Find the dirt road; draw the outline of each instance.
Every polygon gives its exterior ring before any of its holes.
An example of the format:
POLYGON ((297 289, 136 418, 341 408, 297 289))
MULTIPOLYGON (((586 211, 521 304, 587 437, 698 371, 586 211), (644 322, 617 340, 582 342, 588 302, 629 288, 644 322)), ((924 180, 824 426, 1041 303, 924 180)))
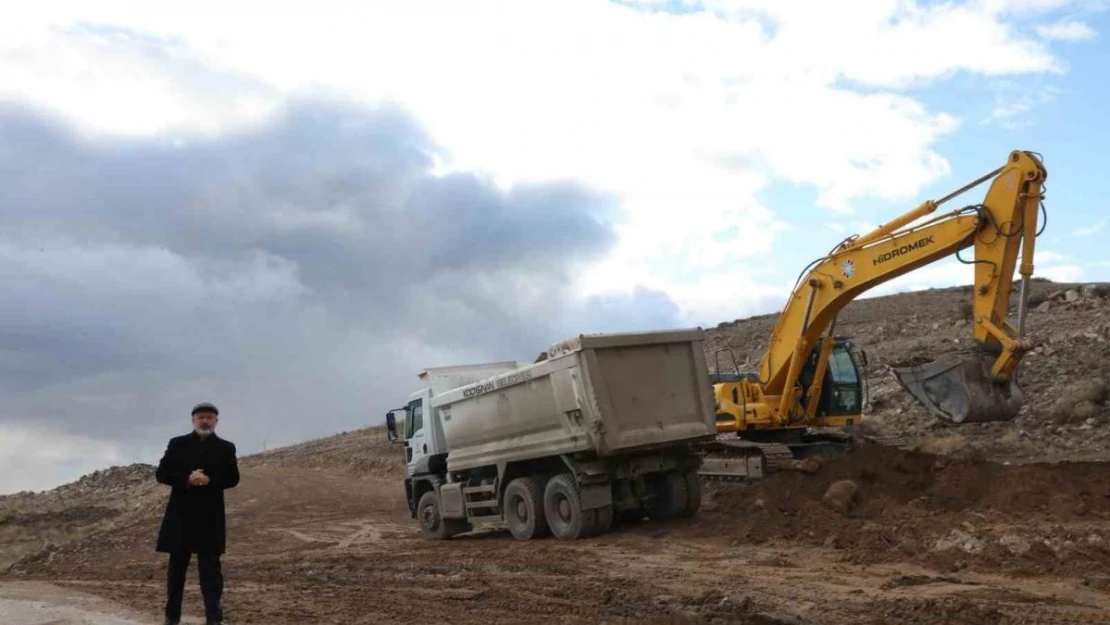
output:
POLYGON ((95 596, 43 582, 0 582, 0 625, 149 625, 153 620, 121 605, 95 596))
MULTIPOLYGON (((1029 512, 1027 523, 1006 514, 1008 503, 991 500, 987 509, 970 500, 897 514, 899 494, 877 479, 863 485, 864 502, 840 523, 836 513, 800 504, 791 509, 790 498, 810 499, 792 475, 761 486, 710 486, 699 517, 669 524, 643 522, 595 539, 571 543, 554 541, 516 542, 503 530, 481 531, 443 543, 425 542, 407 513, 399 478, 262 466, 245 468, 241 487, 229 492, 229 552, 225 558, 227 618, 237 625, 303 623, 551 623, 852 623, 977 624, 1030 623, 1110 623, 1110 580, 1104 576, 1107 551, 1088 545, 1050 557, 1043 545, 1001 554, 992 548, 988 537, 1002 535, 1030 541, 1052 512, 1029 512), (909 542, 930 519, 965 532, 971 547, 956 540, 955 557, 920 538, 917 553, 909 542), (850 539, 877 541, 885 535, 891 547, 873 557, 857 558, 850 539)), ((158 519, 146 518, 93 541, 54 550, 21 565, 7 579, 43 579, 64 588, 95 594, 153 620, 160 613, 165 560, 152 550, 158 519)), ((1104 508, 1110 499, 1084 482, 1075 495, 1087 507, 1075 522, 1057 518, 1053 523, 1076 543, 1110 532, 1104 508)), ((186 595, 186 614, 194 619, 203 614, 193 566, 186 595)), ((951 476, 944 472, 931 474, 921 491, 943 497, 951 476)), ((827 475, 828 480, 855 469, 849 463, 827 475)), ((824 479, 804 475, 806 485, 824 479)), ((1104 483, 1103 475, 1082 478, 1104 483)))

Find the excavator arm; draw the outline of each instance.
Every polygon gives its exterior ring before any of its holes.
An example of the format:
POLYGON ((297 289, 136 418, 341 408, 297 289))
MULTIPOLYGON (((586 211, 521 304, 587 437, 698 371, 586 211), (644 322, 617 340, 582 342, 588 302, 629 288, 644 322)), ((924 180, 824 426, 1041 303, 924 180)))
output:
POLYGON ((826 256, 814 262, 799 281, 772 334, 770 343, 761 360, 759 374, 762 400, 770 403, 773 424, 783 426, 812 417, 813 398, 819 394, 837 315, 849 303, 869 289, 953 254, 974 267, 973 336, 977 354, 973 359, 941 361, 933 365, 895 370, 900 382, 933 413, 953 422, 1007 419, 1015 416, 1022 400, 1012 374, 1031 343, 1024 336, 1028 284, 1033 272, 1033 254, 1047 170, 1033 152, 1013 151, 1004 165, 939 200, 929 201, 866 234, 848 238, 826 256), (990 180, 990 186, 982 203, 969 205, 944 214, 932 216, 941 205, 990 180), (799 375, 815 347, 819 347, 818 372, 808 390, 800 387, 799 375), (1010 297, 1015 268, 1022 277, 1016 329, 1008 323, 1010 297), (974 259, 966 260, 958 253, 974 246, 974 259), (811 399, 803 402, 803 392, 811 399))

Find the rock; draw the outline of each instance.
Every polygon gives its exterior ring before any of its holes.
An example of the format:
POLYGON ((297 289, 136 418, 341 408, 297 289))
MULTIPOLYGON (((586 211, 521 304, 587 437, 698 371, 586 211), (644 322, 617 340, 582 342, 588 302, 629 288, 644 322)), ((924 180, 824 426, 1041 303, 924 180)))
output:
POLYGON ((1081 295, 1085 298, 1097 298, 1099 295, 1099 286, 1092 284, 1083 285, 1080 290, 1081 295))
POLYGON ((1046 300, 1040 304, 1035 308, 1036 311, 1041 313, 1050 311, 1052 306, 1052 302, 1050 300, 1046 300))
POLYGON ((1072 303, 1080 300, 1081 296, 1079 292, 1075 290, 1066 290, 1064 297, 1066 303, 1072 303))
POLYGON ((1074 405, 1072 412, 1072 421, 1078 421, 1093 418, 1097 413, 1097 407, 1092 403, 1088 401, 1081 401, 1074 405))
POLYGON ((1012 553, 1016 555, 1021 555, 1029 551, 1031 547, 1030 541, 1016 534, 1003 535, 999 540, 999 544, 1006 548, 1012 553))
POLYGON ((845 512, 851 508, 855 501, 856 496, 858 492, 858 486, 853 480, 840 480, 830 485, 822 499, 822 503, 831 508, 839 512, 845 512))
POLYGON ((820 456, 812 456, 798 462, 797 469, 799 471, 808 474, 814 474, 820 470, 824 463, 820 456))
POLYGON ((946 551, 954 549, 958 549, 967 553, 972 554, 981 552, 983 548, 983 541, 959 529, 954 529, 947 535, 939 539, 934 543, 933 551, 946 551))
POLYGON ((1073 388, 1072 393, 1077 400, 1086 401, 1096 404, 1104 404, 1110 395, 1110 389, 1104 380, 1099 379, 1083 381, 1077 384, 1073 388))

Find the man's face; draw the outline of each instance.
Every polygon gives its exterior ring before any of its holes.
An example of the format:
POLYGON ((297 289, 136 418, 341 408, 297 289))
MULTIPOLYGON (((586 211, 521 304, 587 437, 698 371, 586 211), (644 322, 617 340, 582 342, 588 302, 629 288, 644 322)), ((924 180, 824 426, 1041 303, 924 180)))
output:
POLYGON ((213 412, 203 410, 194 414, 192 418, 195 431, 202 435, 206 435, 211 434, 214 430, 218 420, 217 416, 213 412))

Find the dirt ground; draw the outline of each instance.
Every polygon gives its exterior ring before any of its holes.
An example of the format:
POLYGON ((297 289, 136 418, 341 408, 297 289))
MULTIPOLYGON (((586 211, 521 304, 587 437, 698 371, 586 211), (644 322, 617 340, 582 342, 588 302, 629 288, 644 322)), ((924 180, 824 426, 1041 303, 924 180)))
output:
MULTIPOLYGON (((754 484, 707 483, 702 511, 696 518, 670 523, 643 522, 597 538, 568 544, 550 539, 521 543, 496 527, 440 543, 423 541, 404 503, 398 472, 299 468, 295 453, 278 463, 245 461, 242 485, 228 493, 230 550, 225 559, 227 616, 230 623, 514 623, 539 621, 558 623, 915 623, 1110 623, 1110 480, 1104 464, 1003 466, 971 460, 963 462, 869 445, 810 474, 781 473, 754 484), (828 486, 845 478, 859 485, 849 509, 839 513, 821 502, 828 486)), ((13 566, 0 583, 39 581, 108 599, 156 623, 162 601, 163 557, 153 552, 157 515, 119 525, 108 533, 48 549, 13 566)), ((203 615, 193 565, 186 597, 186 614, 196 619, 203 615)))
MULTIPOLYGON (((1110 379, 1110 298, 1095 289, 1069 301, 1059 285, 1038 284, 1038 311, 1030 327, 1049 337, 1022 372, 1031 399, 1016 423, 952 428, 935 423, 889 385, 885 368, 902 356, 936 355, 936 338, 954 341, 970 331, 954 324, 963 296, 958 289, 886 298, 845 313, 842 326, 871 351, 872 426, 885 433, 904 434, 916 440, 908 449, 862 444, 846 456, 750 483, 705 482, 702 510, 693 518, 670 523, 642 522, 589 540, 519 542, 502 529, 488 528, 441 543, 424 541, 405 504, 401 476, 402 448, 386 444, 383 428, 368 428, 242 459, 242 485, 228 492, 229 551, 225 558, 227 619, 235 625, 402 623, 651 623, 1001 625, 1015 623, 1110 624, 1110 463, 1104 463, 1110 432, 1106 392, 1085 392, 1077 386, 1110 379)), ((166 558, 152 550, 167 489, 155 483, 149 464, 102 471, 54 491, 0 497, 0 621, 31 625, 160 623, 166 558), (95 610, 114 612, 124 621, 94 621, 95 610), (24 621, 33 593, 47 602, 24 621)), ((730 345, 742 354, 756 353, 774 321, 764 318, 723 325, 712 333, 712 346, 730 345)), ((186 618, 199 623, 203 614, 194 563, 186 590, 186 618)))
POLYGON ((0 582, 0 625, 146 625, 151 619, 117 603, 89 594, 43 582, 0 582))

